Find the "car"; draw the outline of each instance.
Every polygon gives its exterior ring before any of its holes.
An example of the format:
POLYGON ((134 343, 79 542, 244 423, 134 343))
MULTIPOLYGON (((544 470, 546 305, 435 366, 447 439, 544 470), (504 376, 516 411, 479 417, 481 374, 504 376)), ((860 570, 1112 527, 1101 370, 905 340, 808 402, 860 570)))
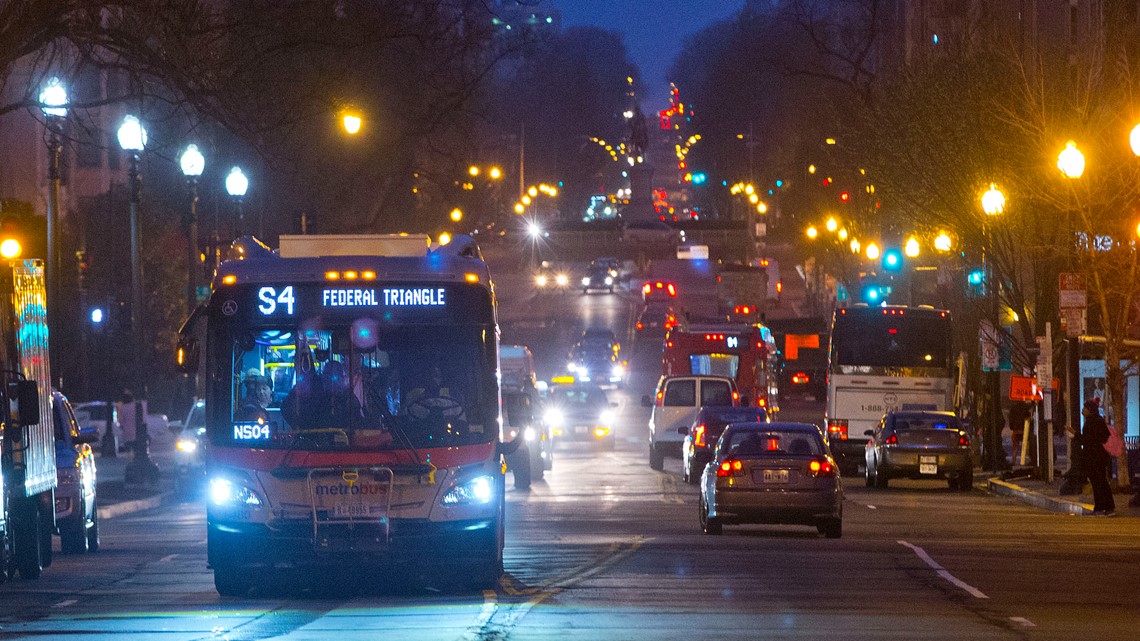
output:
POLYGON ((544 479, 544 472, 552 469, 554 440, 552 431, 543 419, 539 394, 533 384, 525 387, 510 388, 504 387, 501 394, 503 413, 508 429, 508 442, 517 438, 522 438, 524 447, 520 447, 513 456, 507 458, 508 467, 514 471, 515 488, 523 489, 529 487, 530 482, 544 479))
POLYGON ((117 407, 114 403, 99 401, 74 404, 73 408, 75 416, 81 427, 94 427, 102 436, 101 454, 105 456, 114 456, 118 449, 118 436, 121 432, 117 407), (111 429, 107 428, 110 420, 111 429))
POLYGON ((667 331, 678 325, 678 319, 683 316, 678 307, 670 303, 659 301, 649 301, 643 306, 637 317, 635 324, 636 336, 639 340, 648 339, 659 341, 663 339, 667 331))
POLYGON ((724 431, 717 443, 713 458, 702 474, 698 504, 700 526, 705 534, 720 535, 724 525, 751 524, 787 524, 812 526, 828 538, 841 538, 843 495, 838 468, 818 427, 810 424, 776 422, 772 423, 732 423, 724 431))
POLYGON ((659 380, 653 397, 643 395, 642 406, 652 408, 649 423, 649 462, 652 470, 662 471, 666 455, 681 458, 684 433, 678 428, 688 428, 696 417, 699 409, 704 406, 737 407, 741 404, 733 379, 727 377, 703 375, 678 375, 674 376, 662 376, 659 380))
POLYGON ((78 422, 74 411, 67 398, 61 392, 53 391, 53 412, 57 476, 57 486, 55 490, 55 510, 56 532, 59 536, 61 551, 66 554, 78 554, 97 551, 100 545, 97 503, 96 464, 91 444, 99 440, 98 428, 94 422, 83 425, 78 422))
POLYGON ((595 383, 575 383, 567 385, 554 385, 550 387, 544 411, 544 421, 552 427, 554 438, 566 441, 586 441, 595 443, 605 449, 613 449, 615 440, 613 432, 616 420, 616 409, 619 404, 610 402, 604 390, 595 383))
POLYGON ((621 346, 611 329, 587 329, 573 347, 569 355, 567 368, 579 382, 591 382, 599 384, 610 384, 619 387, 623 384, 626 373, 626 362, 621 359, 621 346))
POLYGON ((968 432, 954 413, 941 411, 896 411, 885 414, 876 428, 865 432, 870 438, 865 447, 866 472, 865 478, 866 486, 885 489, 892 478, 928 479, 945 479, 951 490, 970 491, 973 486, 973 459, 968 432))
POLYGON ((613 257, 599 257, 590 262, 589 268, 599 267, 605 269, 615 282, 621 278, 622 263, 620 259, 613 257))
POLYGON ((688 483, 697 485, 704 467, 711 460, 716 442, 728 424, 736 422, 767 422, 769 418, 764 408, 747 406, 737 407, 714 407, 701 407, 690 427, 679 427, 678 432, 685 435, 682 447, 682 477, 688 483))
POLYGON ((612 274, 612 270, 604 265, 599 265, 595 264, 590 266, 587 271, 586 275, 582 277, 581 284, 583 293, 587 293, 591 290, 596 290, 603 289, 613 294, 616 281, 616 277, 612 274))
POLYGON ((204 489, 206 481, 204 451, 206 446, 205 403, 204 399, 197 399, 191 406, 183 420, 171 422, 171 429, 176 432, 174 482, 176 493, 182 497, 186 497, 204 489))
POLYGON ((569 288, 570 280, 569 270, 554 267, 547 261, 543 261, 535 271, 534 284, 539 293, 545 293, 564 292, 569 288))

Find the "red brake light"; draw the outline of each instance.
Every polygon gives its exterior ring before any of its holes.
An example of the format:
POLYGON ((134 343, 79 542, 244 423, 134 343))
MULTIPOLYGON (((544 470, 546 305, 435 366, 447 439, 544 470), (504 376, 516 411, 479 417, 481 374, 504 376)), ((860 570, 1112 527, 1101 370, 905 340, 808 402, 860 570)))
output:
POLYGON ((830 461, 813 459, 809 464, 809 469, 814 477, 835 477, 835 470, 830 461))
POLYGON ((891 434, 884 439, 884 445, 894 445, 898 443, 897 435, 891 434))
POLYGON ((966 447, 970 445, 970 441, 968 435, 964 433, 960 433, 959 442, 959 446, 966 447))
POLYGON ((661 281, 657 281, 654 286, 658 289, 662 289, 664 286, 664 285, 661 281))
POLYGON ((767 444, 767 451, 778 451, 780 448, 780 440, 777 438, 769 438, 767 444))
POLYGON ((806 384, 810 382, 810 378, 807 373, 803 372, 796 372, 791 379, 793 384, 801 385, 802 384, 806 384))
POLYGON ((757 401, 758 406, 761 407, 766 407, 766 399, 764 398, 759 398, 757 401))
POLYGON ((642 322, 638 321, 636 325, 636 328, 638 331, 643 330, 644 326, 642 322))
POLYGON ((717 470, 717 476, 722 477, 737 476, 742 475, 743 466, 742 461, 735 459, 723 461, 717 470))
POLYGON ((838 440, 848 440, 848 424, 846 420, 831 420, 827 422, 829 439, 834 438, 838 440))
POLYGON ((700 447, 702 448, 706 446, 705 442, 706 424, 698 424, 694 432, 694 443, 696 447, 700 447))
POLYGON ((651 287, 649 283, 647 283, 643 285, 643 294, 649 295, 650 291, 651 291, 651 287))
POLYGON ((737 391, 733 391, 732 394, 732 398, 734 402, 734 404, 738 403, 739 399, 739 394, 737 391))
POLYGON ((778 294, 782 293, 782 281, 777 281, 776 286, 776 290, 778 294))
POLYGON ((676 290, 675 286, 671 283, 670 282, 667 286, 667 290, 670 296, 675 297, 676 295, 676 290))

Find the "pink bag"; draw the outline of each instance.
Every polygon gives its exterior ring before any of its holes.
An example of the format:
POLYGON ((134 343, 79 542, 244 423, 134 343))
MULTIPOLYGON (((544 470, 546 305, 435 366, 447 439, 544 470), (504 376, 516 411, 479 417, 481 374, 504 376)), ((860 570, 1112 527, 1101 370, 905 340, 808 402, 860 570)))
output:
POLYGON ((1117 429, 1113 425, 1108 425, 1109 437, 1102 446, 1112 457, 1117 458, 1123 455, 1124 449, 1124 441, 1117 429))

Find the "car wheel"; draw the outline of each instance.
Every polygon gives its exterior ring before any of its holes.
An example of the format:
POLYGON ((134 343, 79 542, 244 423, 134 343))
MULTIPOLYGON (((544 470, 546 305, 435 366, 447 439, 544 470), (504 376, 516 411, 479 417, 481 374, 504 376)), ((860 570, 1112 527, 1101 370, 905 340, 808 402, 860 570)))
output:
POLYGON ((529 489, 532 475, 529 452, 524 445, 511 456, 508 460, 508 465, 513 474, 514 482, 514 488, 522 490, 529 489))
POLYGON ((651 468, 656 471, 662 471, 664 464, 664 457, 662 452, 652 443, 649 444, 649 464, 651 468))
POLYGON ((866 466, 864 475, 865 479, 865 486, 869 488, 874 486, 874 478, 872 472, 872 467, 869 461, 866 466))
POLYGON ((588 288, 584 287, 582 290, 583 295, 588 293, 588 288))
POLYGON ((703 498, 699 502, 699 507, 700 523, 704 534, 709 535, 721 535, 723 531, 722 523, 714 517, 709 516, 707 506, 703 498))
POLYGON ((97 501, 94 501, 92 508, 92 521, 86 532, 87 544, 87 549, 89 553, 97 552, 100 546, 99 524, 98 509, 97 501))
POLYGON ((841 538, 842 534, 842 519, 830 519, 820 523, 816 526, 819 533, 824 535, 826 538, 835 539, 841 538))
POLYGON ((231 567, 216 567, 214 569, 214 584, 219 595, 226 597, 233 597, 244 596, 253 588, 253 580, 250 572, 231 567))
POLYGON ((85 506, 81 502, 70 518, 59 524, 60 542, 61 552, 65 554, 84 554, 88 548, 88 543, 86 532, 85 506))
POLYGON ((12 511, 16 522, 16 527, 13 537, 14 546, 13 555, 13 562, 21 577, 28 580, 39 578, 44 567, 42 553, 41 520, 39 510, 33 499, 18 499, 12 511))
POLYGON ((972 491, 973 485, 973 473, 971 469, 959 477, 957 490, 964 492, 972 491))
POLYGON ((888 486, 888 477, 876 464, 875 468, 874 479, 874 486, 878 489, 886 489, 888 486))
POLYGON ((534 452, 530 457, 531 481, 541 481, 544 477, 544 463, 541 457, 541 446, 536 443, 532 451, 534 452))
POLYGON ((695 467, 694 461, 690 460, 690 463, 686 466, 685 477, 686 482, 692 485, 696 485, 700 482, 701 471, 695 467))

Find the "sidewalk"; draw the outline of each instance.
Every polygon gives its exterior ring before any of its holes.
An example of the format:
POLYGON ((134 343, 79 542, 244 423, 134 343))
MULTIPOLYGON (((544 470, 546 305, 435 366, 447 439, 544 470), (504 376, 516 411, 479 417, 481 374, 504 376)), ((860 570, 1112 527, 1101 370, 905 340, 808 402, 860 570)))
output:
MULTIPOLYGON (((1051 482, 1013 473, 1006 473, 1004 479, 999 476, 989 478, 983 485, 992 494, 1014 498, 1030 505, 1051 511, 1082 516, 1092 516, 1093 508, 1093 499, 1086 483, 1086 492, 1078 495, 1061 496, 1059 490, 1065 479, 1059 475, 1051 482)), ((1140 507, 1129 507, 1129 501, 1132 495, 1117 493, 1114 497, 1116 517, 1140 518, 1140 507)))
POLYGON ((151 448, 151 458, 160 470, 161 476, 157 483, 149 486, 135 485, 127 485, 124 480, 126 469, 135 455, 131 451, 123 452, 112 458, 102 457, 98 451, 98 443, 95 447, 98 515, 101 520, 158 507, 173 494, 173 473, 175 461, 175 454, 172 446, 173 442, 165 440, 157 444, 159 449, 151 448))

